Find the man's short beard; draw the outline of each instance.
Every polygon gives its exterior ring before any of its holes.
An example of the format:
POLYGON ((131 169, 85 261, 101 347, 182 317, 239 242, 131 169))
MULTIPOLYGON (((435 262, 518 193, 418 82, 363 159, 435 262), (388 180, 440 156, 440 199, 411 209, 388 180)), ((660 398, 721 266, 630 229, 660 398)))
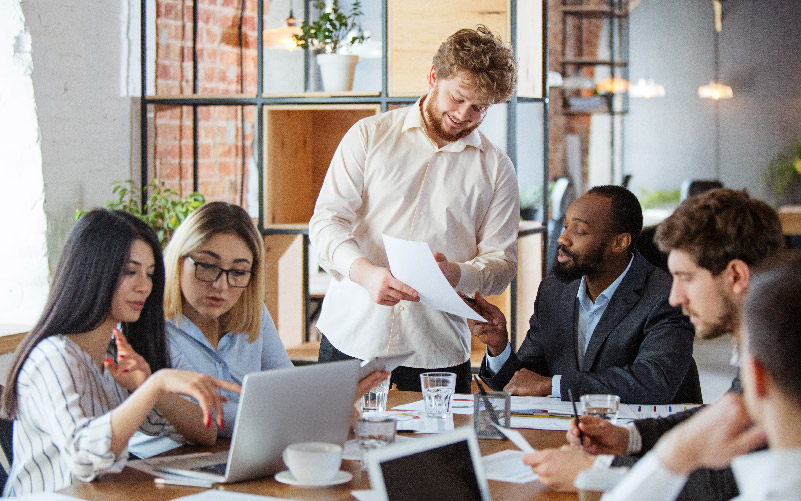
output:
POLYGON ((727 296, 722 297, 723 307, 719 315, 713 323, 705 325, 701 324, 695 326, 695 334, 698 339, 715 339, 724 335, 732 333, 736 330, 739 315, 738 310, 732 299, 727 296))
MULTIPOLYGON (((565 283, 569 283, 586 275, 591 275, 600 271, 603 267, 603 263, 604 251, 606 246, 603 244, 589 252, 581 264, 574 254, 570 253, 569 256, 573 258, 573 262, 561 263, 557 259, 552 269, 552 273, 556 278, 565 283)), ((563 252, 568 252, 563 249, 563 252)))
POLYGON ((442 116, 435 116, 438 111, 435 105, 436 99, 439 93, 438 88, 434 87, 426 98, 423 107, 425 125, 435 134, 441 138, 449 142, 454 142, 462 138, 467 136, 476 129, 479 125, 474 125, 470 127, 464 128, 455 134, 450 133, 445 130, 442 125, 442 116))

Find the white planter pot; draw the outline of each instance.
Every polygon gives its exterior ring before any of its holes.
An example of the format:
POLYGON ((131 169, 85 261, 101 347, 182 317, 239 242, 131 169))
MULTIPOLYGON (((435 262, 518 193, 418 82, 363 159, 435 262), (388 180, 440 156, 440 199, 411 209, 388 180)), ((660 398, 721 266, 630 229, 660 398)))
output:
POLYGON ((348 91, 352 90, 356 64, 358 63, 358 55, 340 54, 318 54, 316 57, 320 70, 323 86, 326 92, 348 91))

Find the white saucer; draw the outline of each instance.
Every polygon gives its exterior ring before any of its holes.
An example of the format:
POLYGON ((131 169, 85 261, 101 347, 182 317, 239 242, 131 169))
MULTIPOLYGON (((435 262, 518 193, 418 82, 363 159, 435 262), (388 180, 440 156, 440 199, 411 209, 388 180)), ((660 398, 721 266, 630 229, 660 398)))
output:
POLYGON ((340 470, 331 480, 324 482, 303 482, 296 480, 288 470, 277 473, 275 476, 275 480, 282 483, 296 486, 317 487, 330 486, 342 484, 348 482, 353 478, 351 473, 340 470))

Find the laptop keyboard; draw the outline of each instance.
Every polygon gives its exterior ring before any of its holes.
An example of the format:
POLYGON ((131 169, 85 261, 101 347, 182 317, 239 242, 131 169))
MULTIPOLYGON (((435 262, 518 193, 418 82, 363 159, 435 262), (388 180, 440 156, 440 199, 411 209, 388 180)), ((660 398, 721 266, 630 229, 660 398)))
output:
POLYGON ((224 476, 226 472, 227 463, 218 463, 214 464, 192 468, 193 472, 194 471, 209 473, 215 474, 217 475, 224 476))

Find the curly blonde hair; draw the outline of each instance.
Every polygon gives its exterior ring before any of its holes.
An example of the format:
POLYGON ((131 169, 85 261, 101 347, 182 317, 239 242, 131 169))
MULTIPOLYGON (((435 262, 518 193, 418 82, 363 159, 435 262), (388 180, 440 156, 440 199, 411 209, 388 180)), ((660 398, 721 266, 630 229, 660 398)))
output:
POLYGON ((517 65, 511 48, 505 44, 500 37, 494 34, 485 25, 478 25, 476 29, 461 29, 450 36, 440 46, 433 59, 434 70, 438 79, 447 79, 458 75, 474 86, 478 94, 487 98, 490 104, 496 104, 507 100, 515 90, 517 82, 517 65))

